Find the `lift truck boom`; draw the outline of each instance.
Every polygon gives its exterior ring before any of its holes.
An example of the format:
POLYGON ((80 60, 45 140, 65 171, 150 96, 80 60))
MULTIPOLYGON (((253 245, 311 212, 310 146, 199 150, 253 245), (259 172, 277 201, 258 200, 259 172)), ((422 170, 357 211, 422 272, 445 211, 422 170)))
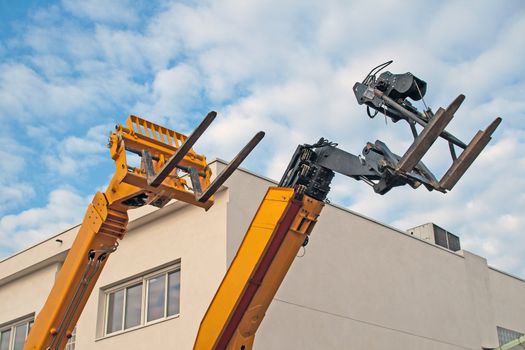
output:
POLYGON ((263 131, 256 134, 252 139, 218 176, 211 182, 211 171, 204 156, 195 152, 192 147, 216 116, 216 112, 210 112, 198 127, 189 137, 132 115, 128 119, 125 126, 119 125, 110 136, 109 145, 111 157, 115 161, 116 171, 106 191, 97 193, 88 208, 78 233, 60 271, 44 306, 36 318, 24 346, 24 350, 35 349, 64 349, 97 280, 109 257, 118 248, 118 240, 123 238, 127 230, 128 218, 127 211, 148 204, 163 208, 171 199, 179 200, 208 210, 214 203, 213 195, 263 137, 263 131), (135 153, 141 157, 141 167, 135 167, 127 164, 126 153, 135 153))
POLYGON ((423 184, 429 190, 444 192, 452 188, 485 146, 502 119, 498 118, 484 131, 479 131, 468 146, 444 129, 464 99, 462 94, 446 109, 440 108, 435 115, 428 109, 424 114, 417 111, 406 98, 422 98, 427 84, 409 73, 397 76, 389 73, 376 79, 373 70, 362 83, 356 83, 354 90, 358 101, 395 120, 403 119, 408 121, 416 139, 402 157, 391 152, 383 142, 367 143, 361 156, 354 155, 338 148, 336 144, 322 138, 315 144, 298 146, 278 186, 269 188, 253 219, 235 256, 202 320, 194 346, 194 350, 252 350, 256 332, 271 302, 300 248, 308 243, 308 238, 324 205, 335 172, 363 181, 372 186, 375 192, 384 194, 394 187, 408 184, 415 188, 423 184), (441 180, 437 181, 431 171, 420 161, 436 139, 441 136, 450 143, 453 164, 441 180), (464 149, 460 156, 456 157, 454 145, 464 149), (418 134, 414 123, 421 124, 425 128, 418 134))

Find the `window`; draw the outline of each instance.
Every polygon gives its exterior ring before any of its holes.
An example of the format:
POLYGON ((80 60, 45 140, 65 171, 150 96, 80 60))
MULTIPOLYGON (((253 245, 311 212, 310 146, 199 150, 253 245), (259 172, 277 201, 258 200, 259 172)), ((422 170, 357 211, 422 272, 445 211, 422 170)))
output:
POLYGON ((105 291, 106 308, 105 317, 105 326, 104 331, 106 336, 107 335, 143 326, 147 324, 170 318, 179 314, 180 306, 180 267, 177 265, 136 278, 129 282, 105 291))
POLYGON ((514 340, 519 338, 525 334, 519 332, 501 327, 498 326, 497 329, 498 338, 499 342, 499 345, 502 346, 514 340))
POLYGON ((75 327, 72 333, 72 334, 71 338, 69 338, 66 344, 65 350, 73 350, 75 349, 76 335, 76 327, 75 327))
POLYGON ((434 224, 433 223, 435 244, 453 251, 457 251, 461 250, 460 242, 459 237, 453 234, 434 224))
POLYGON ((0 350, 22 350, 25 341, 33 323, 33 317, 27 318, 17 321, 5 325, 0 327, 0 350))

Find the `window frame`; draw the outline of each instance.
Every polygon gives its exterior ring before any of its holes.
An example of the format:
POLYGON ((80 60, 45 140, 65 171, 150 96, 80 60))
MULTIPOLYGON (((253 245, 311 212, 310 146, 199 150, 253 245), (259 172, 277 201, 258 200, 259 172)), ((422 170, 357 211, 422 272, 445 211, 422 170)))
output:
POLYGON ((33 315, 25 316, 9 322, 3 323, 5 324, 0 325, 0 337, 3 332, 9 331, 9 337, 8 350, 12 350, 14 349, 16 334, 16 328, 21 325, 26 325, 26 328, 24 340, 24 343, 34 323, 34 313, 33 315))
POLYGON ((143 305, 145 308, 144 313, 144 324, 146 325, 155 323, 161 320, 166 318, 167 312, 167 288, 166 290, 167 284, 167 276, 169 272, 165 271, 167 272, 162 272, 156 273, 144 278, 145 282, 146 292, 144 297, 145 301, 143 305), (160 276, 164 276, 164 304, 163 313, 162 317, 149 321, 148 322, 149 304, 148 300, 150 285, 149 281, 160 276))
POLYGON ((102 289, 104 301, 103 329, 101 338, 109 337, 124 333, 176 318, 180 316, 180 293, 179 296, 179 308, 178 313, 168 316, 168 298, 169 280, 168 278, 169 274, 178 271, 179 273, 179 284, 180 286, 181 262, 174 264, 151 271, 129 279, 121 283, 102 289), (164 305, 163 316, 157 319, 149 321, 147 320, 149 287, 149 280, 161 276, 164 278, 164 305), (140 321, 138 325, 125 329, 127 293, 127 289, 137 285, 142 285, 140 321), (123 295, 121 329, 108 334, 109 298, 110 294, 123 290, 123 295))

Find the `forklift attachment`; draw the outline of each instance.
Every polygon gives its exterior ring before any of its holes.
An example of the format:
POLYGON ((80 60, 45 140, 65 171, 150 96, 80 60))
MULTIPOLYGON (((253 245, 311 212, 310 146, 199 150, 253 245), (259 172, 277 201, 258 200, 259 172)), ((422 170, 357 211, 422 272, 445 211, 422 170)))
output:
POLYGON ((128 210, 147 205, 163 207, 171 200, 181 201, 207 210, 214 204, 213 195, 262 138, 265 133, 259 132, 217 179, 210 185, 212 173, 204 155, 198 154, 191 148, 216 116, 216 112, 210 112, 203 121, 189 137, 133 115, 129 116, 125 125, 117 125, 115 130, 110 134, 108 145, 111 157, 115 163, 115 172, 105 192, 97 192, 87 210, 76 237, 58 274, 46 302, 36 318, 33 326, 24 346, 24 350, 48 349, 59 350, 65 348, 86 303, 110 255, 117 250, 119 240, 125 237, 128 227, 128 210), (130 155, 138 155, 141 160, 139 165, 128 163, 130 155))
POLYGON ((211 184, 207 184, 203 193, 203 185, 201 182, 201 177, 206 175, 200 173, 197 168, 190 166, 181 166, 181 162, 191 150, 193 146, 211 124, 217 115, 217 112, 211 110, 189 137, 183 139, 184 141, 177 150, 162 166, 157 172, 155 172, 152 155, 146 150, 143 150, 141 155, 146 173, 148 186, 159 187, 163 182, 175 169, 179 169, 188 173, 196 200, 200 203, 206 203, 225 182, 264 137, 264 131, 258 132, 239 153, 214 180, 211 184))
POLYGON ((115 187, 117 180, 142 189, 128 197, 120 198, 122 204, 135 207, 149 204, 159 207, 166 205, 172 199, 177 199, 209 210, 213 202, 212 196, 253 149, 264 136, 263 132, 258 133, 227 168, 211 184, 211 172, 206 161, 206 157, 195 152, 193 146, 215 118, 218 113, 211 111, 189 137, 135 116, 129 116, 126 127, 117 125, 117 132, 112 134, 110 141, 110 147, 113 158, 117 164, 117 171, 120 175, 113 180, 115 187), (127 163, 125 154, 122 150, 141 156, 141 167, 136 167, 131 166, 127 163))
POLYGON ((391 187, 407 184, 416 187, 422 183, 430 190, 445 192, 452 189, 457 182, 489 142, 493 133, 501 122, 501 118, 497 118, 489 125, 485 131, 479 131, 468 145, 453 135, 445 129, 466 97, 462 93, 445 109, 439 108, 435 114, 426 105, 424 98, 428 84, 411 73, 395 74, 384 72, 377 77, 375 76, 393 61, 388 61, 372 69, 362 82, 357 82, 353 89, 358 103, 367 105, 367 115, 372 118, 381 113, 395 121, 405 120, 409 125, 415 140, 401 158, 388 149, 384 143, 377 141, 366 148, 365 159, 379 173, 381 178, 379 182, 374 184, 374 190, 379 193, 386 193, 391 187), (421 161, 430 148, 439 137, 448 141, 449 149, 453 162, 451 166, 439 182, 433 174, 421 161), (419 111, 409 99, 416 101, 421 100, 425 107, 424 111, 419 111), (458 158, 456 154, 456 147, 463 149, 458 158), (419 135, 416 128, 416 124, 423 128, 419 135))

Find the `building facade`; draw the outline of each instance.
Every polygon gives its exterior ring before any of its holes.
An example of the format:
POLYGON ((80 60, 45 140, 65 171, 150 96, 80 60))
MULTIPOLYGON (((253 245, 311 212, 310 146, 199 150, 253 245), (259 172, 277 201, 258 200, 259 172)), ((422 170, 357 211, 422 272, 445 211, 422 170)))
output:
MULTIPOLYGON (((269 309, 256 337, 255 349, 430 349, 438 350, 493 349, 525 333, 525 281, 489 267, 485 259, 464 250, 455 252, 334 205, 326 205, 304 251, 295 261, 269 309)), ((271 181, 243 170, 237 170, 217 195, 215 204, 208 212, 176 201, 161 209, 146 207, 130 213, 129 230, 116 252, 112 254, 84 310, 68 349, 191 349, 201 320, 257 209, 271 181)), ((0 262, 0 350, 19 349, 35 316, 43 305, 78 229, 74 227, 0 262)), ((214 162, 213 167, 222 168, 225 164, 214 162)))

